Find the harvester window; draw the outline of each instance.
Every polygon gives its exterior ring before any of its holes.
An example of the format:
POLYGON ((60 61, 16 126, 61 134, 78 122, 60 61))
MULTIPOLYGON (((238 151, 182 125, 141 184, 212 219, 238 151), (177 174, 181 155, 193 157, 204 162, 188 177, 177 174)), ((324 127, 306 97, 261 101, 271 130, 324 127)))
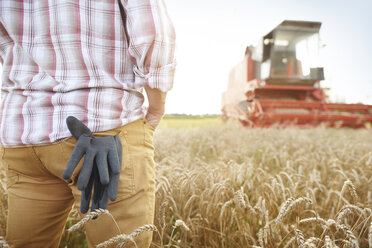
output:
POLYGON ((318 34, 313 34, 300 41, 296 43, 296 57, 302 61, 302 69, 304 76, 304 77, 309 78, 311 77, 311 68, 315 68, 319 67, 319 39, 318 34))
POLYGON ((312 68, 316 68, 319 67, 319 45, 318 47, 319 42, 318 33, 314 32, 298 30, 298 29, 283 30, 275 30, 273 43, 274 45, 271 50, 271 59, 270 78, 287 78, 308 79, 312 79, 313 73, 311 75, 312 68))

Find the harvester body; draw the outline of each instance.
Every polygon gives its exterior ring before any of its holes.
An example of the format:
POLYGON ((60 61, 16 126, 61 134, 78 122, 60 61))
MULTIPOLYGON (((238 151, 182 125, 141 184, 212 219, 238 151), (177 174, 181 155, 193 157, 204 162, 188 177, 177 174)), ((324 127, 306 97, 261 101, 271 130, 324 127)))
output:
POLYGON ((331 126, 364 127, 368 123, 372 123, 372 105, 335 103, 328 103, 325 92, 320 86, 320 81, 324 80, 324 72, 319 63, 319 30, 322 24, 318 22, 296 21, 284 21, 264 37, 256 47, 251 46, 246 49, 244 59, 230 71, 228 86, 222 97, 222 118, 232 118, 240 120, 244 126, 265 126, 278 125, 285 126, 289 125, 312 126, 322 123, 331 126))

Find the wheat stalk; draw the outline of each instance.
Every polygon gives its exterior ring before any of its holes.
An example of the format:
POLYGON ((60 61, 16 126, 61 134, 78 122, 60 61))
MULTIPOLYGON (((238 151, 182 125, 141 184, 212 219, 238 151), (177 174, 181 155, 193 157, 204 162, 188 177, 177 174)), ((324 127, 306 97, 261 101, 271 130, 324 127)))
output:
POLYGON ((132 233, 128 235, 124 234, 120 234, 104 242, 97 245, 96 247, 99 248, 104 248, 114 244, 116 244, 118 243, 117 247, 122 247, 128 243, 128 242, 132 242, 137 246, 135 243, 134 238, 145 232, 153 231, 157 231, 157 229, 154 225, 150 224, 148 224, 143 226, 142 226, 133 231, 132 233))
POLYGON ((82 219, 77 223, 69 228, 68 231, 68 232, 72 232, 77 230, 83 227, 85 224, 91 220, 96 218, 104 214, 107 214, 111 215, 107 209, 96 209, 95 211, 91 212, 88 214, 82 219))
POLYGON ((177 221, 176 219, 175 226, 176 227, 181 227, 185 229, 186 231, 190 231, 190 229, 183 220, 179 219, 177 221))

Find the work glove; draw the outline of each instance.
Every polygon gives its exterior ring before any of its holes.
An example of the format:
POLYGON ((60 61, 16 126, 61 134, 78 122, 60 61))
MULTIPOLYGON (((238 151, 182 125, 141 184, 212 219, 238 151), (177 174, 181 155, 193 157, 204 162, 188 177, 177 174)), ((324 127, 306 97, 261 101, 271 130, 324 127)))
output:
POLYGON ((62 177, 67 180, 71 178, 73 172, 84 155, 85 156, 82 168, 79 175, 77 185, 79 190, 82 192, 80 212, 85 213, 88 211, 92 193, 92 188, 94 188, 91 210, 92 211, 99 208, 107 209, 109 199, 113 202, 117 197, 122 158, 122 147, 119 136, 108 136, 96 138, 92 134, 91 130, 80 121, 73 116, 69 116, 66 120, 67 126, 71 133, 77 140, 77 142, 62 177))

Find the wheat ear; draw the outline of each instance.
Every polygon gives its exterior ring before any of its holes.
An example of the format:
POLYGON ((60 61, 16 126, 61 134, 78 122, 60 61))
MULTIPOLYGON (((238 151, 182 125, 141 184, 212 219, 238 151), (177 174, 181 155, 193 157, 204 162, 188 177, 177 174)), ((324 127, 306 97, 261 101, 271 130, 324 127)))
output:
POLYGON ((310 204, 312 204, 312 200, 310 198, 304 197, 300 197, 295 200, 291 201, 287 204, 288 200, 286 202, 283 206, 287 208, 281 208, 281 209, 275 221, 277 225, 284 217, 285 217, 291 213, 295 206, 298 206, 303 203, 310 204))
POLYGON ((185 229, 186 231, 190 231, 190 229, 183 220, 179 219, 177 221, 176 219, 175 226, 176 227, 181 227, 185 229))
POLYGON ((342 189, 341 188, 341 193, 340 195, 342 196, 346 190, 347 189, 348 189, 353 199, 354 203, 358 201, 358 196, 356 192, 356 189, 354 185, 351 180, 347 179, 344 183, 342 189))
POLYGON ((106 213, 107 214, 111 215, 107 209, 96 209, 95 211, 91 212, 88 214, 82 219, 77 223, 68 229, 68 232, 72 232, 81 228, 88 222, 91 220, 96 218, 106 213))
POLYGON ((0 247, 6 248, 10 248, 10 247, 7 243, 3 236, 0 236, 0 247))
POLYGON ((239 207, 246 208, 246 205, 243 194, 242 190, 243 189, 239 190, 236 192, 235 193, 236 200, 238 204, 239 205, 241 206, 239 207))
POLYGON ((298 247, 302 247, 304 245, 305 239, 303 233, 298 229, 294 229, 296 235, 296 239, 298 247))
POLYGON ((329 236, 327 234, 325 237, 325 248, 334 248, 333 242, 329 236))
POLYGON ((159 217, 158 215, 160 227, 164 228, 163 227, 165 226, 166 218, 166 210, 168 206, 169 202, 167 200, 163 202, 162 203, 159 210, 159 217))
POLYGON ((327 223, 323 218, 317 217, 313 217, 309 218, 301 219, 299 222, 299 224, 305 224, 318 223, 323 225, 327 225, 327 223))
POLYGON ((123 234, 118 235, 104 242, 97 245, 96 248, 104 248, 116 243, 120 243, 118 245, 118 247, 122 247, 129 242, 134 242, 134 238, 138 236, 144 232, 153 231, 157 231, 157 229, 154 225, 150 224, 148 224, 138 228, 135 230, 130 234, 129 235, 123 234))
POLYGON ((285 213, 286 213, 287 209, 294 200, 294 198, 290 197, 292 198, 288 198, 282 205, 279 211, 279 213, 275 221, 276 223, 280 223, 278 222, 283 218, 285 213))
POLYGON ((357 239, 353 233, 349 228, 348 226, 342 224, 342 225, 339 226, 344 233, 345 233, 348 240, 351 244, 351 247, 354 248, 359 248, 359 243, 357 239))
POLYGON ((233 203, 233 200, 232 199, 224 203, 224 205, 222 206, 219 218, 220 221, 222 221, 225 210, 225 209, 233 203))
POLYGON ((308 247, 309 248, 315 248, 316 246, 315 242, 316 243, 322 242, 322 240, 318 238, 314 237, 309 237, 311 238, 308 238, 305 242, 303 246, 304 248, 308 247))

